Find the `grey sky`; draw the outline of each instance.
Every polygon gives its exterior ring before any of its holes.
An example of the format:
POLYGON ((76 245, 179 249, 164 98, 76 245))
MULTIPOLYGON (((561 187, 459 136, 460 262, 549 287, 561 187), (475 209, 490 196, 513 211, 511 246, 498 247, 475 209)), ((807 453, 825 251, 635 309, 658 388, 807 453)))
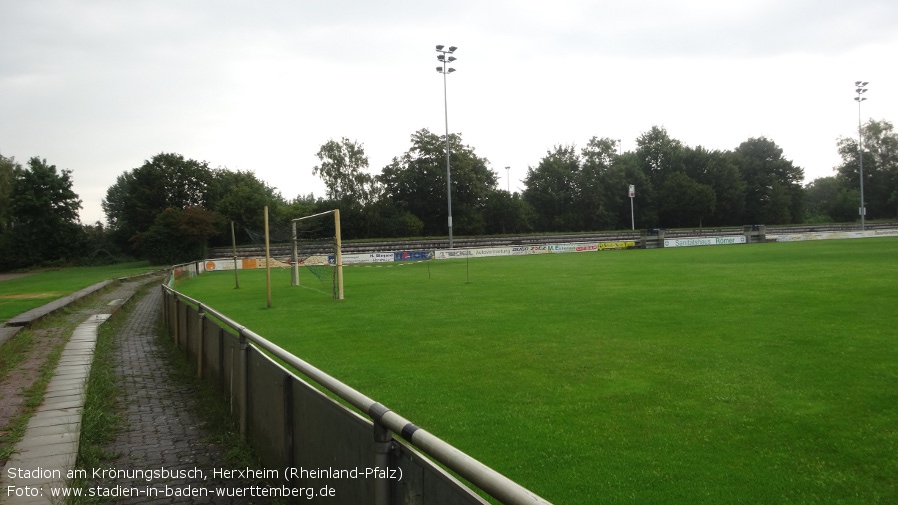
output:
POLYGON ((82 222, 104 220, 99 203, 118 175, 158 153, 169 151, 231 169, 253 170, 289 198, 312 192, 323 197, 323 186, 312 174, 318 148, 330 138, 346 137, 364 143, 374 173, 409 148, 409 135, 422 128, 444 133, 442 77, 436 71, 435 44, 458 45, 456 71, 448 78, 449 128, 490 161, 506 189, 506 166, 511 166, 511 189, 522 188, 521 179, 555 144, 584 144, 592 136, 622 139, 624 151, 634 149, 636 137, 657 124, 687 145, 729 150, 751 137, 768 136, 812 179, 830 174, 837 163, 836 139, 856 135, 858 111, 852 83, 858 79, 871 81, 862 117, 898 121, 898 73, 893 62, 898 54, 898 4, 893 1, 630 1, 458 1, 450 3, 415 1, 263 1, 256 2, 166 1, 0 1, 0 153, 22 162, 35 155, 74 172, 75 190, 83 199, 82 222))

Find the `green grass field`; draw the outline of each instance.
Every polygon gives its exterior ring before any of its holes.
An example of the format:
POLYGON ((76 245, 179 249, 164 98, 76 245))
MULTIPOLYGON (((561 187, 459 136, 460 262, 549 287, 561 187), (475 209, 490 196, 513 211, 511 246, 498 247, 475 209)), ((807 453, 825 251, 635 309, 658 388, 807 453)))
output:
POLYGON ((346 299, 339 303, 328 298, 329 286, 304 278, 316 290, 290 287, 288 270, 273 270, 273 309, 266 308, 264 271, 242 271, 237 291, 233 271, 204 275, 179 288, 337 377, 551 501, 560 504, 627 503, 897 503, 898 494, 898 239, 876 239, 530 256, 430 262, 390 268, 361 267, 345 268, 346 299))
POLYGON ((0 321, 4 321, 12 317, 89 286, 108 279, 140 274, 152 269, 146 261, 97 267, 82 267, 40 270, 23 277, 0 281, 0 321))

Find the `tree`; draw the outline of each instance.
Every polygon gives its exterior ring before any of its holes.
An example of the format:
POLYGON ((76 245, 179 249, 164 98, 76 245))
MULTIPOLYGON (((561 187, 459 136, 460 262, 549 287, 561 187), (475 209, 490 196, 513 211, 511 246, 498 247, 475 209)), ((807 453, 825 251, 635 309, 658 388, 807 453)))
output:
POLYGON ((673 139, 663 127, 653 126, 650 130, 639 136, 636 141, 638 147, 636 153, 639 163, 643 170, 656 186, 660 185, 666 176, 675 172, 684 172, 683 159, 684 146, 679 140, 673 139))
POLYGON ((166 209, 157 215, 153 225, 145 232, 138 236, 139 246, 145 257, 155 264, 164 265, 170 265, 205 257, 205 250, 208 239, 217 233, 218 221, 221 217, 216 214, 199 207, 188 207, 184 209, 174 208, 166 209))
POLYGON ((746 224, 780 224, 801 223, 804 218, 804 195, 801 183, 803 176, 803 169, 794 166, 792 162, 784 158, 782 149, 771 140, 764 137, 750 139, 744 142, 734 151, 732 161, 739 169, 746 184, 745 215, 746 224))
POLYGON ((207 163, 185 158, 181 154, 171 153, 160 153, 139 167, 124 173, 118 177, 115 184, 108 189, 106 198, 101 202, 109 224, 119 243, 124 247, 129 243, 136 244, 138 235, 149 230, 156 222, 156 217, 167 209, 184 209, 191 207, 211 208, 215 189, 213 173, 207 163))
POLYGON ((683 153, 683 163, 687 175, 696 182, 706 185, 712 189, 716 198, 713 213, 703 217, 703 224, 710 226, 725 226, 742 225, 745 208, 745 197, 746 185, 740 174, 738 167, 733 163, 731 154, 727 152, 715 151, 708 151, 700 146, 695 148, 687 147, 683 153))
POLYGON ((576 183, 577 207, 581 215, 582 221, 581 225, 584 230, 591 230, 612 229, 617 227, 617 217, 613 209, 608 204, 615 200, 609 193, 613 190, 621 189, 609 187, 607 174, 610 168, 619 158, 615 139, 592 137, 581 151, 581 164, 576 183))
POLYGON ((263 230, 264 224, 264 207, 268 206, 271 214, 277 214, 279 208, 287 204, 277 190, 258 178, 252 171, 232 171, 225 169, 219 169, 213 173, 213 184, 214 190, 211 195, 212 209, 220 215, 223 229, 219 230, 219 243, 231 244, 229 223, 233 221, 238 232, 238 240, 242 243, 249 239, 244 234, 243 229, 263 230))
POLYGON ((14 157, 7 158, 0 154, 0 235, 4 232, 10 223, 12 217, 11 212, 11 205, 14 183, 17 171, 21 170, 21 166, 16 162, 14 157))
POLYGON ((526 187, 523 193, 523 198, 533 209, 536 214, 536 230, 541 231, 582 231, 582 219, 575 205, 578 195, 578 185, 580 177, 580 158, 574 145, 556 145, 553 151, 549 151, 535 168, 529 167, 524 183, 526 187))
MULTIPOLYGON (((673 173, 686 172, 683 160, 685 146, 678 140, 673 139, 663 127, 653 126, 649 131, 642 134, 636 140, 637 148, 635 152, 636 160, 648 183, 647 189, 651 192, 661 187, 668 176, 673 173)), ((654 198, 644 199, 641 212, 646 226, 654 226, 663 220, 660 215, 657 199, 654 194, 648 194, 654 198)))
POLYGON ((313 174, 319 175, 324 182, 327 189, 327 198, 339 201, 350 201, 357 202, 363 205, 371 201, 374 191, 373 187, 374 177, 362 171, 368 169, 368 159, 365 154, 363 145, 344 137, 338 142, 332 139, 322 145, 317 154, 322 164, 313 168, 313 174))
POLYGON ((510 193, 504 190, 495 190, 488 198, 483 213, 484 219, 487 224, 485 232, 489 234, 500 234, 523 233, 532 231, 532 210, 519 193, 510 193))
POLYGON ((684 173, 673 173, 668 176, 662 185, 659 193, 662 225, 674 227, 702 226, 704 218, 713 214, 716 202, 716 197, 713 190, 710 186, 696 182, 684 173))
POLYGON ((858 218, 859 196, 859 188, 852 188, 848 187, 844 178, 840 176, 832 176, 815 179, 805 186, 807 222, 850 222, 858 218))
POLYGON ((604 175, 603 199, 608 209, 612 223, 608 225, 610 229, 629 229, 633 226, 640 228, 658 226, 657 210, 654 203, 656 201, 654 185, 640 167, 636 154, 632 152, 627 152, 616 158, 604 175), (628 191, 630 185, 635 186, 635 194, 631 216, 631 204, 628 191))
MULTIPOLYGON (((383 187, 383 198, 391 199, 400 215, 409 212, 422 221, 424 234, 448 234, 445 139, 423 128, 411 136, 412 147, 400 157, 394 157, 391 163, 383 169, 377 180, 383 187)), ((476 155, 473 148, 463 145, 460 135, 451 134, 449 138, 452 193, 453 229, 461 234, 479 234, 484 232, 486 224, 483 217, 483 211, 488 197, 498 184, 496 174, 488 168, 488 160, 476 155)))
MULTIPOLYGON (((868 219, 883 218, 892 218, 898 216, 898 135, 889 121, 876 121, 872 119, 862 126, 863 144, 864 196, 866 204, 868 219)), ((835 169, 849 188, 860 188, 859 171, 858 138, 840 138, 838 142, 838 150, 844 162, 835 169)), ((860 202, 858 197, 854 213, 856 218, 860 202)))
POLYGON ((2 268, 13 268, 56 261, 67 261, 81 254, 84 241, 78 218, 81 201, 72 189, 71 170, 57 170, 56 166, 47 164, 46 160, 34 157, 28 161, 28 169, 14 169, 13 191, 10 200, 10 222, 7 231, 3 234, 2 253, 2 268))

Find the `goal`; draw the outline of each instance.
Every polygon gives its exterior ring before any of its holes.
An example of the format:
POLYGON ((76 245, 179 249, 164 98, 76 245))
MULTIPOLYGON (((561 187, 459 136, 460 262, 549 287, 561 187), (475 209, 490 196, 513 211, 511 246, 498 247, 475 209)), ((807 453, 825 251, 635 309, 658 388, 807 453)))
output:
POLYGON ((344 299, 340 222, 340 209, 336 209, 294 219, 291 222, 292 244, 293 245, 291 262, 292 268, 291 285, 311 287, 310 284, 329 284, 334 299, 339 300, 344 299), (301 276, 301 271, 308 274, 301 276))

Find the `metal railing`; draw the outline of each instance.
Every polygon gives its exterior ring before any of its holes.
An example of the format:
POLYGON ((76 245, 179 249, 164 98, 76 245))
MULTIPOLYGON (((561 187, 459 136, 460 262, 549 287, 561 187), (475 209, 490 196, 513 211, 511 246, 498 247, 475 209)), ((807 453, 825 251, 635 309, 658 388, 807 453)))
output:
MULTIPOLYGON (((465 485, 420 454, 430 457, 500 502, 510 504, 549 504, 545 500, 384 406, 271 342, 213 308, 163 285, 163 318, 171 336, 196 364, 198 376, 209 379, 228 395, 242 434, 246 436, 267 468, 327 468, 332 469, 369 468, 387 470, 386 478, 339 480, 341 492, 328 503, 373 503, 380 505, 407 503, 483 504, 487 502, 465 485), (364 414, 368 419, 328 397, 299 377, 270 358, 266 352, 364 414)), ((302 485, 302 476, 293 474, 293 486, 302 485)))

